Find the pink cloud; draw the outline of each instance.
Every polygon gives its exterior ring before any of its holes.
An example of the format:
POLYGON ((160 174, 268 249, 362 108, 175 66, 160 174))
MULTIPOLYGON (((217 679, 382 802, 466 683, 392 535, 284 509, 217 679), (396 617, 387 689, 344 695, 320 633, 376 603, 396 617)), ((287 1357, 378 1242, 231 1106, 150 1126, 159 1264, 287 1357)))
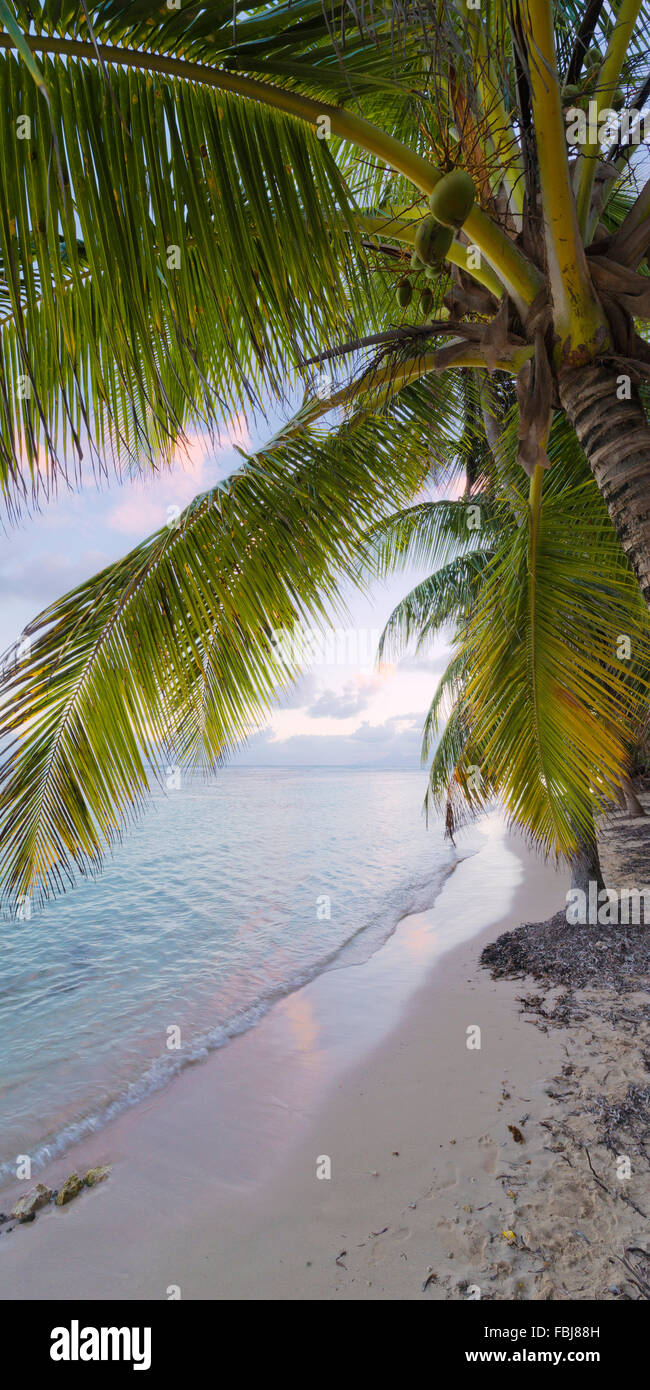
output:
POLYGON ((221 431, 218 443, 212 447, 205 435, 195 434, 189 436, 178 457, 168 469, 124 483, 124 496, 108 514, 106 520, 111 527, 125 535, 143 537, 165 525, 183 510, 196 494, 208 489, 222 471, 216 464, 222 455, 232 451, 236 446, 243 449, 250 448, 250 437, 244 416, 239 415, 228 421, 221 431))

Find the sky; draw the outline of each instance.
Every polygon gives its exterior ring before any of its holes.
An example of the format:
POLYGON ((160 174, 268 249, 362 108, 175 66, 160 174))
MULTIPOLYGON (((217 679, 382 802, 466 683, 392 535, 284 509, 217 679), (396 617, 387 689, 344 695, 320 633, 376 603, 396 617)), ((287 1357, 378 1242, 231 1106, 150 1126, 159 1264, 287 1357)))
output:
MULTIPOLYGON (((447 646, 441 641, 421 656, 408 655, 379 669, 376 663, 377 638, 396 603, 425 572, 413 571, 372 587, 368 595, 347 591, 349 615, 342 636, 317 656, 263 727, 256 730, 233 762, 242 766, 333 766, 419 768, 422 722, 446 662, 447 646)), ((116 559, 169 520, 195 496, 232 471, 242 461, 234 446, 246 450, 276 430, 277 420, 252 441, 244 420, 236 417, 222 431, 219 447, 210 447, 201 436, 191 437, 186 455, 180 453, 169 469, 134 480, 103 479, 100 486, 90 476, 77 492, 60 485, 58 497, 43 504, 41 511, 6 527, 0 546, 0 651, 5 651, 20 635, 26 624, 44 607, 116 559)))

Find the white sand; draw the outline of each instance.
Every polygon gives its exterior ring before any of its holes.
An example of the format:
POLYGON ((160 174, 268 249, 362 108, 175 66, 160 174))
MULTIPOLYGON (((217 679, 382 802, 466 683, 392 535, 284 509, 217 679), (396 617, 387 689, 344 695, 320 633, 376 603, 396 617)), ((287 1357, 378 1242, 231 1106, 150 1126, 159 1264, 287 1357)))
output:
POLYGON ((627 1237, 628 1206, 604 1218, 605 1195, 552 1151, 553 1139, 542 1121, 557 1104, 544 1091, 572 1049, 578 1062, 587 1058, 587 1044, 559 1029, 543 1035, 519 1010, 520 983, 496 982, 476 966, 481 945, 513 926, 550 915, 563 902, 567 883, 491 822, 480 850, 451 874, 431 911, 404 920, 390 941, 365 964, 327 972, 276 1006, 258 1026, 183 1074, 167 1089, 127 1113, 37 1177, 56 1187, 68 1173, 99 1163, 113 1163, 110 1180, 62 1209, 48 1208, 32 1223, 0 1238, 0 1298, 166 1299, 177 1286, 185 1299, 402 1299, 463 1297, 462 1280, 481 1288, 481 1297, 594 1297, 593 1281, 609 1279, 608 1248, 627 1237), (467 1049, 466 1029, 481 1027, 481 1049, 467 1049), (319 1155, 331 1159, 331 1180, 316 1177, 319 1155), (507 1124, 523 1124, 526 1144, 515 1145, 507 1124), (604 1230, 607 1246, 595 1259, 593 1242, 604 1230), (517 1245, 501 1235, 503 1228, 515 1230, 517 1245), (568 1240, 568 1225, 584 1234, 568 1240), (422 1292, 429 1269, 436 1276, 422 1292))

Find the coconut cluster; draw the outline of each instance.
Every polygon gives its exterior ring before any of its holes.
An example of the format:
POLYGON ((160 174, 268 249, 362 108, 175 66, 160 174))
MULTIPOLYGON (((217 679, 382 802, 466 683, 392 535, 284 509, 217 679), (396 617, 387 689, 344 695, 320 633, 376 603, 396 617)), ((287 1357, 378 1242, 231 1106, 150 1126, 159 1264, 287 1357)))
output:
MULTIPOLYGON (((414 250, 411 260, 411 271, 424 272, 428 279, 436 279, 446 261, 454 236, 454 232, 462 227, 473 207, 475 198, 475 188, 471 176, 463 170, 454 170, 440 178, 431 193, 429 201, 430 213, 424 217, 417 227, 414 242, 414 250)), ((407 308, 413 298, 413 286, 409 276, 402 276, 397 284, 397 298, 401 308, 407 308)), ((425 318, 429 316, 434 302, 433 290, 427 286, 420 293, 420 310, 425 318)))

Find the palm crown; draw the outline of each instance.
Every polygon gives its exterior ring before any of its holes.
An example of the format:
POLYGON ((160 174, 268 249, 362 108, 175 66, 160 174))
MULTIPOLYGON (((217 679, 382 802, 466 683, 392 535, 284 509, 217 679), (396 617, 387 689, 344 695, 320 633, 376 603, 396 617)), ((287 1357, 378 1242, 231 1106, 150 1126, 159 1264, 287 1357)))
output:
MULTIPOLYGON (((313 1, 263 6, 113 0, 77 7, 51 0, 41 5, 3 2, 0 6, 2 336, 1 478, 9 508, 114 455, 119 467, 158 464, 192 427, 216 428, 223 410, 256 410, 269 396, 292 397, 297 380, 326 365, 334 375, 330 393, 309 394, 285 428, 221 487, 193 502, 180 519, 39 616, 5 670, 0 856, 7 895, 54 891, 98 860, 148 787, 148 763, 162 745, 183 759, 223 758, 291 675, 274 648, 273 631, 335 598, 338 575, 363 554, 368 526, 415 497, 435 462, 437 442, 461 429, 467 412, 461 373, 503 371, 516 381, 516 456, 507 463, 525 517, 481 592, 500 582, 513 610, 534 598, 524 661, 542 640, 590 686, 570 732, 575 776, 564 777, 570 807, 555 841, 566 850, 587 803, 583 787, 596 719, 608 730, 608 753, 596 766, 611 788, 629 751, 622 726, 639 712, 628 691, 644 678, 641 647, 633 679, 610 681, 613 630, 623 609, 643 641, 635 585, 650 594, 650 441, 645 410, 648 352, 640 326, 650 313, 645 257, 650 238, 650 184, 640 187, 633 134, 577 130, 570 148, 565 118, 591 100, 615 114, 645 99, 647 13, 638 0, 552 8, 548 2, 374 6, 371 19, 313 1), (544 628, 549 596, 536 599, 529 582, 531 558, 552 562, 552 524, 564 524, 562 593, 588 584, 596 551, 611 557, 610 608, 571 644, 565 626, 544 628), (593 546, 569 563, 569 534, 580 489, 548 440, 554 415, 584 451, 592 472, 593 546)), ((485 681, 495 676, 478 622, 464 650, 476 747, 498 734, 476 722, 485 681)), ((529 675, 538 709, 559 696, 548 670, 535 661, 529 675)), ((543 801, 544 773, 531 754, 525 774, 543 801)), ((503 664, 517 626, 504 629, 503 664)))

